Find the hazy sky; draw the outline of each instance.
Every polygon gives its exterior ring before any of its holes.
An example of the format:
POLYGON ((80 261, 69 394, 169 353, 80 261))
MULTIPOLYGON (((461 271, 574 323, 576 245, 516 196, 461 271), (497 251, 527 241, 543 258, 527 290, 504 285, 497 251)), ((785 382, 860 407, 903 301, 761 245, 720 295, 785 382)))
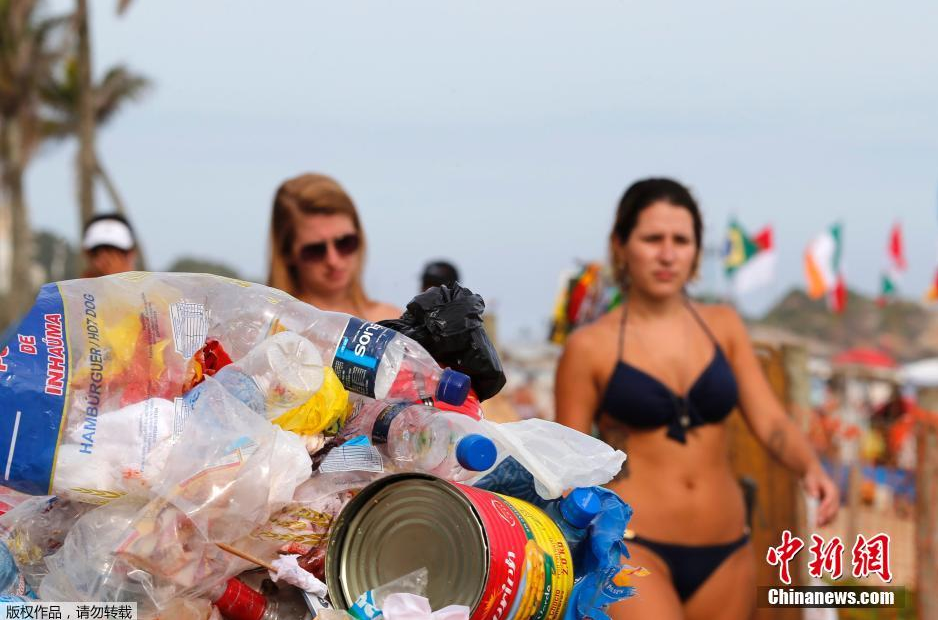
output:
MULTIPOLYGON (((808 239, 837 219, 843 221, 849 285, 864 291, 876 291, 890 224, 902 220, 911 267, 902 285, 905 295, 920 298, 936 268, 938 167, 938 4, 931 2, 685 2, 503 0, 358 2, 224 0, 137 0, 122 19, 113 13, 116 2, 94 1, 93 30, 97 71, 119 61, 152 78, 155 87, 141 103, 128 108, 99 136, 99 150, 127 201, 153 268, 164 268, 182 254, 224 261, 247 277, 266 277, 266 239, 272 193, 281 180, 305 170, 330 173, 347 187, 362 212, 371 247, 366 283, 373 297, 402 305, 412 296, 424 260, 447 256, 459 264, 465 285, 482 294, 499 313, 501 338, 543 335, 561 272, 577 259, 602 258, 616 203, 625 187, 640 176, 671 175, 691 186, 704 209, 708 242, 718 243, 732 214, 751 230, 773 223, 781 254, 777 286, 740 300, 744 311, 760 312, 792 285, 801 284, 801 256, 808 239)), ((78 229, 72 162, 74 144, 48 148, 28 174, 33 224, 75 238, 78 229)), ((49 9, 69 9, 72 1, 56 0, 49 9)), ((722 287, 710 267, 707 285, 722 287)), ((98 209, 110 210, 102 193, 98 209)))

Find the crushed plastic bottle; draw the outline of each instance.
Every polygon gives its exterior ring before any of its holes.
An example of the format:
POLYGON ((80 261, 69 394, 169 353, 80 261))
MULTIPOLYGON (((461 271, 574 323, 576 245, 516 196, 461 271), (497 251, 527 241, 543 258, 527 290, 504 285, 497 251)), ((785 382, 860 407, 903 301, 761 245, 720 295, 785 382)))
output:
POLYGON ((354 410, 342 432, 344 437, 364 435, 370 438, 398 468, 432 474, 451 481, 464 481, 493 466, 497 454, 495 444, 481 432, 481 426, 470 417, 461 414, 441 411, 432 407, 402 403, 390 403, 358 398, 354 410))
POLYGON ((419 399, 428 401, 435 398, 455 406, 463 405, 470 388, 470 378, 463 373, 447 368, 442 370, 428 352, 415 341, 389 328, 341 313, 322 311, 301 302, 287 303, 278 318, 283 327, 300 334, 312 341, 320 351, 326 364, 330 364, 345 387, 349 391, 380 400, 391 399, 412 400, 412 394, 416 393, 419 399))
MULTIPOLYGON (((303 337, 292 332, 284 331, 265 339, 242 359, 219 370, 214 377, 225 389, 258 414, 273 418, 304 403, 318 391, 323 384, 324 374, 322 357, 314 345, 303 337)), ((190 405, 194 404, 201 392, 199 385, 186 395, 190 405)))

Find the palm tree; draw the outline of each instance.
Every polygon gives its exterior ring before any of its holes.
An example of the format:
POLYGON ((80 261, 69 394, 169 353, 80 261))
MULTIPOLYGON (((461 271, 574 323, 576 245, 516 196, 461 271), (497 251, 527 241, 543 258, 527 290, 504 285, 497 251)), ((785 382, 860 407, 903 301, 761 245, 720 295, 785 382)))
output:
POLYGON ((92 65, 87 0, 76 0, 75 24, 77 37, 76 62, 77 98, 76 102, 77 114, 77 132, 79 145, 77 156, 78 201, 80 210, 79 226, 81 230, 94 213, 94 193, 93 182, 95 174, 95 126, 93 98, 92 65))
MULTIPOLYGON (((69 113, 74 119, 73 130, 79 141, 79 148, 77 156, 78 194, 81 226, 95 214, 93 184, 95 178, 101 179, 117 211, 124 214, 124 204, 111 178, 102 167, 94 145, 96 128, 108 120, 123 102, 137 98, 148 84, 147 79, 132 74, 122 65, 109 70, 101 84, 94 85, 92 73, 91 41, 88 4, 87 0, 76 0, 75 24, 77 41, 74 69, 70 74, 69 113)), ((130 0, 118 0, 117 13, 122 15, 130 5, 130 0)))
POLYGON ((5 208, 9 209, 12 231, 11 287, 5 305, 8 320, 28 308, 33 296, 32 267, 32 238, 23 181, 25 169, 49 130, 40 97, 41 85, 51 74, 67 48, 68 16, 45 17, 38 14, 38 0, 0 0, 0 197, 5 208))
MULTIPOLYGON (((53 137, 64 138, 78 135, 80 144, 85 134, 83 128, 82 90, 80 76, 80 64, 76 56, 71 56, 62 66, 61 74, 46 82, 42 89, 42 100, 54 115, 55 121, 50 127, 53 137)), ((106 125, 125 104, 138 99, 149 86, 149 81, 144 77, 133 73, 121 64, 109 69, 99 83, 92 86, 91 96, 93 127, 106 125)), ((96 178, 102 182, 117 212, 124 214, 127 209, 111 177, 103 165, 94 147, 90 149, 90 156, 80 154, 88 149, 86 144, 81 144, 79 161, 90 157, 92 180, 96 178)), ((81 218, 92 217, 85 213, 85 204, 81 204, 81 218)))
MULTIPOLYGON (((108 71, 100 84, 94 85, 92 74, 91 41, 88 4, 87 0, 76 0, 75 30, 77 38, 76 53, 58 93, 51 92, 53 105, 65 116, 64 121, 70 133, 77 136, 79 145, 76 158, 78 200, 80 215, 79 221, 80 231, 95 212, 94 199, 94 179, 101 180, 117 211, 125 215, 125 205, 111 177, 103 167, 95 147, 97 127, 109 120, 123 103, 138 98, 148 85, 146 78, 132 74, 125 66, 117 66, 108 71)), ((130 0, 118 0, 117 13, 122 14, 130 4, 130 0)), ((138 245, 138 259, 140 268, 145 268, 143 249, 138 245)))

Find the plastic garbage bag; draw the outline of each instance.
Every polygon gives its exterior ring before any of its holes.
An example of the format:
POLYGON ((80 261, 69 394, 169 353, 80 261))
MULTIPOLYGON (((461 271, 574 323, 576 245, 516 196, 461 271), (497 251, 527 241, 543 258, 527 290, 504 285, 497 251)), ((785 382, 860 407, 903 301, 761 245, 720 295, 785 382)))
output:
POLYGON ((577 578, 565 616, 565 620, 574 620, 587 617, 599 620, 607 618, 606 609, 613 603, 633 595, 636 591, 632 584, 632 576, 646 576, 649 572, 643 568, 623 564, 623 558, 630 557, 622 536, 631 518, 632 510, 618 495, 606 489, 597 488, 593 491, 601 496, 602 510, 590 524, 588 541, 581 549, 583 557, 576 558, 577 578))
POLYGON ((537 493, 535 481, 533 475, 512 456, 507 456, 475 482, 472 486, 493 492, 521 499, 544 510, 551 500, 544 499, 537 493))
POLYGON ((575 584, 563 620, 580 620, 586 618, 593 620, 610 620, 607 612, 609 605, 634 595, 635 589, 631 584, 631 575, 636 574, 648 574, 644 569, 634 569, 626 565, 621 565, 592 572, 575 584))
MULTIPOLYGON (((511 457, 533 477, 537 494, 544 499, 553 499, 561 496, 564 491, 576 487, 586 487, 602 485, 610 481, 620 470, 627 456, 598 439, 557 423, 539 419, 530 419, 517 422, 498 424, 483 420, 484 431, 498 446, 500 456, 511 457)), ((490 475, 499 476, 499 468, 506 463, 505 459, 480 476, 478 480, 490 475)), ((508 462, 505 467, 513 466, 508 462)), ((515 475, 509 471, 508 476, 515 475)))
POLYGON ((601 496, 602 509, 598 516, 592 521, 589 527, 588 551, 583 561, 584 573, 618 566, 623 557, 628 558, 629 554, 623 536, 632 515, 632 508, 615 493, 606 489, 596 488, 595 492, 601 496))
POLYGON ((286 330, 303 337, 314 347, 324 368, 331 368, 345 388, 380 398, 438 398, 462 405, 469 387, 469 378, 455 371, 440 368, 418 343, 392 330, 345 314, 321 311, 272 288, 209 275, 131 272, 99 278, 67 281, 43 286, 32 309, 6 343, 0 343, 0 462, 6 463, 5 485, 33 495, 65 493, 92 502, 115 497, 129 489, 97 488, 110 483, 114 477, 80 479, 85 463, 113 444, 114 424, 126 429, 116 411, 151 400, 173 403, 171 424, 160 406, 157 425, 138 428, 122 439, 137 451, 130 465, 146 464, 147 449, 157 450, 152 437, 172 428, 175 436, 187 416, 182 396, 208 376, 218 375, 244 358, 264 340, 286 330), (59 475, 67 476, 67 485, 58 483, 59 475))
POLYGON ((452 287, 443 286, 431 288, 415 297, 408 303, 404 314, 398 319, 381 321, 380 323, 412 338, 424 347, 442 367, 448 367, 466 374, 471 378, 472 387, 480 401, 490 398, 499 392, 506 382, 504 371, 496 350, 485 331, 482 320, 485 304, 481 296, 455 283, 452 287))

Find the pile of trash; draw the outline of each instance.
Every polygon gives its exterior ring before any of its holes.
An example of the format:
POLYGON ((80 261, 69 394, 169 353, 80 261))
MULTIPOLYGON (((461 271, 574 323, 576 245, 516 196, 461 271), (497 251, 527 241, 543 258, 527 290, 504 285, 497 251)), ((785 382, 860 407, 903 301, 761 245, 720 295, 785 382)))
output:
POLYGON ((435 288, 415 298, 399 320, 376 325, 345 314, 322 311, 268 287, 211 275, 133 273, 46 285, 11 340, 0 352, 0 547, 0 601, 135 602, 140 618, 267 620, 276 618, 441 619, 603 618, 606 606, 632 594, 631 577, 642 572, 621 562, 627 551, 621 538, 632 511, 616 495, 599 487, 616 475, 626 456, 598 440, 542 419, 497 425, 484 419, 482 402, 504 386, 504 372, 481 323, 482 298, 459 286, 435 288), (443 554, 432 538, 457 552, 443 554))

